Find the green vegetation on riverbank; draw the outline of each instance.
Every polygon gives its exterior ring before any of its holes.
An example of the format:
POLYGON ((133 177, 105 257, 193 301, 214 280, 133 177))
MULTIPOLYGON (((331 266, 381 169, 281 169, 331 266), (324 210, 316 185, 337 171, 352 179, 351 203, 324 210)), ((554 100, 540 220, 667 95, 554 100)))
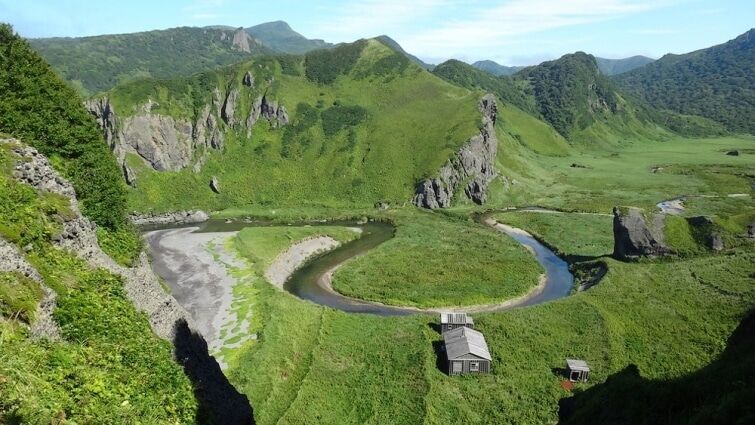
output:
MULTIPOLYGON (((746 279, 755 256, 749 248, 736 248, 727 255, 704 255, 694 258, 632 264, 606 259, 610 270, 602 282, 590 290, 548 304, 505 312, 475 315, 476 327, 484 332, 493 353, 493 374, 475 377, 449 377, 436 367, 439 335, 427 325, 438 320, 433 314, 388 318, 339 312, 302 301, 259 280, 254 307, 258 340, 242 347, 230 364, 229 377, 236 387, 250 397, 259 424, 314 422, 364 423, 374 419, 399 423, 537 423, 557 421, 559 401, 571 395, 562 389, 555 369, 562 367, 565 357, 585 358, 594 368, 590 383, 577 385, 579 389, 599 386, 609 377, 634 363, 644 378, 662 381, 688 376, 717 358, 725 347, 728 336, 755 301, 755 292, 746 279)), ((506 217, 517 214, 520 226, 533 232, 556 219, 568 223, 577 218, 569 232, 574 238, 590 239, 594 231, 591 216, 560 214, 542 218, 536 213, 506 213, 506 217), (526 221, 535 218, 531 227, 526 221)), ((277 249, 285 249, 288 229, 279 227, 281 234, 267 236, 277 249)), ((692 403, 688 410, 702 419, 710 419, 713 406, 698 407, 692 403)), ((247 255, 270 257, 262 243, 248 248, 247 255)), ((588 248, 580 245, 558 247, 563 252, 578 252, 588 248)), ((562 233, 545 232, 551 241, 566 240, 562 233)), ((460 222, 471 230, 476 224, 460 222)), ((244 230, 252 236, 258 228, 244 230)))
POLYGON ((524 295, 537 285, 542 270, 530 253, 515 241, 482 225, 434 213, 404 209, 384 212, 380 215, 397 225, 396 236, 368 253, 344 264, 334 275, 333 286, 336 291, 352 297, 394 305, 407 305, 419 307, 434 307, 491 304, 524 295))
POLYGON ((610 255, 613 250, 613 244, 612 217, 607 215, 587 214, 574 214, 551 212, 512 211, 497 214, 493 217, 499 221, 515 227, 525 229, 533 235, 551 247, 557 247, 561 254, 568 255, 591 257, 610 255))

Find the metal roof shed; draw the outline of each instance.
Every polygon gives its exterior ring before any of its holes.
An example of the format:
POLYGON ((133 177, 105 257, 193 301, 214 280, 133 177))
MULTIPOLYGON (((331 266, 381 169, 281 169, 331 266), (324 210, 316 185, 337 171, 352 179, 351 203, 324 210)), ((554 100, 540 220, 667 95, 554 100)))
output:
POLYGON ((567 367, 567 375, 570 381, 575 382, 580 381, 585 382, 589 379, 590 369, 588 365, 584 360, 574 359, 566 359, 567 367))
POLYGON ((471 316, 470 316, 465 313, 440 313, 441 334, 446 332, 457 328, 462 327, 474 328, 474 322, 471 316))
POLYGON ((483 334, 473 329, 465 327, 459 327, 443 334, 448 370, 448 375, 455 375, 473 373, 490 373, 491 356, 483 334))

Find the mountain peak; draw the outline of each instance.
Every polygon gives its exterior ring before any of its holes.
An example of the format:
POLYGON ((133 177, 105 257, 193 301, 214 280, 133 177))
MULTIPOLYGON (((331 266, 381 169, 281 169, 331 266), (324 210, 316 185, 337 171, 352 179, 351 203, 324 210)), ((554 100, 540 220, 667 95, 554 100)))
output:
POLYGON ((279 20, 265 23, 246 28, 246 31, 263 44, 268 47, 283 53, 294 54, 302 54, 315 49, 332 47, 333 45, 317 39, 309 39, 293 30, 287 22, 279 20))

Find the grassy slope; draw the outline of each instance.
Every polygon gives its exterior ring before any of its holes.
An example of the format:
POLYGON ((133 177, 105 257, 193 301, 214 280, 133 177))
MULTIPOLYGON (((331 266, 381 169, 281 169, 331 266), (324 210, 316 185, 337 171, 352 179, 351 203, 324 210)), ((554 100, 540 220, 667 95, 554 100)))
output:
POLYGON ((600 256, 613 253, 612 217, 603 215, 589 215, 541 213, 535 212, 517 211, 497 214, 495 218, 504 223, 521 228, 527 228, 531 233, 551 246, 558 247, 567 255, 590 256, 600 256), (590 233, 584 230, 591 229, 590 233))
POLYGON ((30 43, 65 79, 69 81, 84 94, 94 94, 107 90, 120 83, 143 77, 168 78, 191 74, 242 61, 251 55, 268 51, 252 40, 249 53, 241 51, 233 45, 234 30, 182 27, 169 29, 127 34, 116 34, 88 37, 31 39, 30 43))
MULTIPOLYGON (((226 136, 226 147, 223 153, 212 153, 200 174, 189 171, 153 173, 137 161, 132 162, 139 176, 137 186, 130 196, 132 209, 143 210, 153 208, 157 210, 192 207, 216 209, 245 204, 284 205, 369 206, 381 198, 395 203, 407 201, 413 193, 415 182, 435 172, 458 147, 475 133, 480 119, 477 109, 478 95, 440 80, 376 41, 369 41, 356 64, 345 75, 341 75, 331 84, 316 84, 302 76, 283 73, 278 62, 267 60, 244 64, 209 75, 198 75, 193 81, 147 82, 119 87, 110 94, 117 111, 126 115, 138 104, 150 97, 159 102, 162 113, 188 117, 192 116, 194 98, 187 97, 186 87, 202 84, 197 80, 208 80, 223 87, 229 81, 238 86, 245 71, 251 68, 259 82, 274 76, 270 97, 279 100, 288 109, 294 126, 300 119, 296 105, 305 104, 315 108, 321 116, 335 103, 345 106, 360 106, 367 111, 367 119, 355 127, 343 129, 334 135, 326 136, 321 119, 309 127, 297 132, 284 144, 285 129, 272 129, 263 121, 255 126, 251 139, 247 139, 245 132, 226 136), (223 189, 220 195, 213 194, 207 184, 212 176, 218 176, 223 189), (385 70, 386 63, 396 66, 385 70)), ((246 94, 238 110, 245 112, 258 92, 246 94)))
POLYGON ((484 304, 506 300, 524 294, 537 284, 541 268, 527 251, 513 240, 482 226, 432 213, 405 211, 389 211, 385 216, 393 221, 397 226, 396 236, 370 252, 347 263, 335 273, 333 285, 336 290, 349 296, 392 304, 425 307, 484 304))
POLYGON ((16 274, 0 273, 0 423, 51 423, 63 418, 80 423, 147 423, 185 423, 194 419, 196 406, 191 384, 179 366, 172 360, 172 346, 152 333, 146 316, 136 310, 126 296, 120 279, 102 270, 94 270, 72 255, 53 248, 51 238, 61 231, 61 218, 72 214, 61 197, 49 194, 41 195, 29 186, 17 183, 11 176, 11 152, 0 147, 0 214, 4 218, 0 230, 0 237, 24 249, 26 258, 39 270, 47 286, 55 290, 58 295, 54 318, 61 330, 63 341, 48 341, 29 338, 28 328, 22 323, 32 321, 41 295, 38 285, 16 274))
POLYGON ((751 137, 733 137, 710 139, 686 139, 675 137, 661 141, 627 139, 620 147, 604 150, 584 151, 576 148, 570 156, 562 157, 545 156, 533 154, 499 129, 502 150, 511 154, 498 155, 499 171, 510 180, 517 180, 517 184, 504 187, 499 180, 494 183, 488 207, 540 205, 560 209, 607 213, 616 205, 634 205, 653 211, 657 202, 682 195, 708 195, 722 198, 695 198, 688 205, 689 215, 704 214, 745 215, 739 219, 741 225, 747 224, 747 211, 753 208, 753 197, 725 198, 730 194, 742 193, 751 194, 750 181, 747 177, 753 163, 752 155, 746 154, 735 157, 723 154, 730 149, 745 150, 755 142, 751 137))
MULTIPOLYGON (((259 341, 246 346, 231 364, 230 378, 253 402, 258 423, 298 423, 304 420, 314 423, 380 423, 386 420, 397 423, 539 423, 555 421, 559 399, 567 396, 552 369, 562 367, 564 357, 574 356, 587 359, 595 370, 589 386, 599 383, 630 364, 636 364, 644 377, 663 380, 683 376, 704 366, 723 350, 725 339, 755 300, 755 291, 745 282, 753 251, 734 250, 731 255, 702 257, 659 263, 624 264, 608 260, 610 270, 604 281, 589 291, 547 305, 501 313, 478 315, 475 321, 486 336, 494 356, 493 373, 487 376, 450 378, 437 369, 433 343, 441 338, 427 325, 436 318, 422 315, 403 318, 385 318, 348 314, 317 307, 261 283, 253 308, 263 316, 258 325, 259 341)), ((584 236, 596 232, 591 224, 576 220, 571 233, 584 236)), ((267 252, 264 246, 251 247, 247 254, 267 252)), ((277 247, 285 246, 287 238, 281 233, 277 247)), ((570 225, 572 216, 558 215, 570 225)))

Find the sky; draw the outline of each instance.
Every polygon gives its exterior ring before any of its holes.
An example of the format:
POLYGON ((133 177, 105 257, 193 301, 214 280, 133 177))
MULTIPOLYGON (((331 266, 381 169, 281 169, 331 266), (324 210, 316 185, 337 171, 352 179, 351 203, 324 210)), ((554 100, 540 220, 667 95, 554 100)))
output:
POLYGON ((451 58, 472 62, 489 58, 505 65, 530 65, 580 50, 605 58, 621 58, 639 54, 656 58, 668 53, 683 53, 725 42, 755 26, 755 0, 404 0, 324 1, 256 0, 130 0, 104 2, 65 0, 0 0, 0 22, 9 22, 24 37, 79 36, 134 32, 183 26, 227 25, 237 27, 247 27, 268 21, 283 20, 308 38, 320 38, 330 42, 348 42, 385 33, 400 43, 406 50, 431 63, 438 63, 451 58))

